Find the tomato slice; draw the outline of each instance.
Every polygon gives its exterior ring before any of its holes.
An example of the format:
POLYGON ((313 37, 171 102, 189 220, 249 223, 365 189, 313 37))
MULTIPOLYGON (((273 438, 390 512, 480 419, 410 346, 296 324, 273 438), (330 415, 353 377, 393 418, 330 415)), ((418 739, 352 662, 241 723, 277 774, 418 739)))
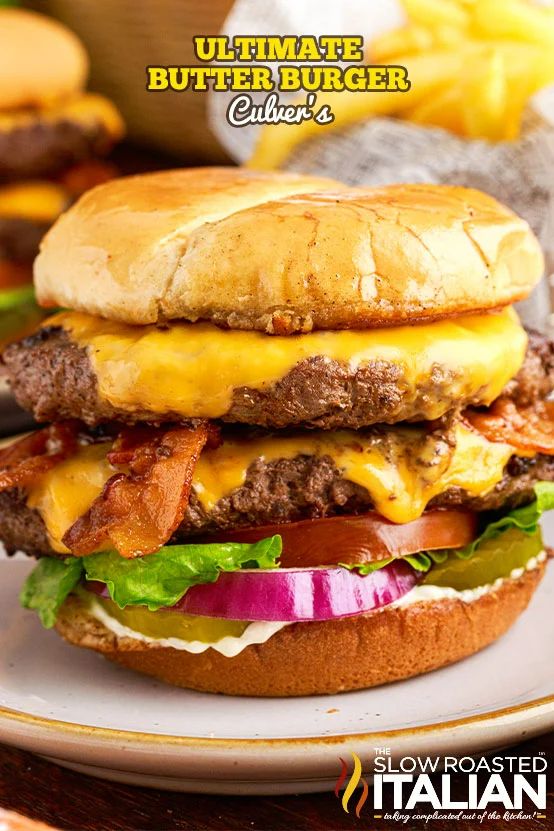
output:
POLYGON ((472 427, 484 435, 489 441, 507 443, 523 453, 541 453, 554 456, 554 401, 540 401, 529 407, 519 407, 509 398, 498 398, 488 410, 483 412, 468 410, 464 412, 464 417, 472 427))
POLYGON ((427 550, 462 547, 474 540, 477 532, 477 515, 467 511, 443 510, 430 510, 412 522, 401 524, 392 523, 374 512, 358 516, 342 516, 255 527, 249 527, 219 534, 210 541, 253 542, 277 534, 282 535, 283 547, 280 563, 285 568, 329 565, 338 563, 359 564, 406 556, 427 550))

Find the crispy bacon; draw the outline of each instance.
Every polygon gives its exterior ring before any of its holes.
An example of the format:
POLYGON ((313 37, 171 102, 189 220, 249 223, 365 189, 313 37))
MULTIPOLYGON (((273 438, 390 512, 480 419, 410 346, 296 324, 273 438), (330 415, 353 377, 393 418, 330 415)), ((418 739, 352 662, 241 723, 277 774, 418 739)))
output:
POLYGON ((75 556, 81 556, 114 547, 123 557, 133 558, 154 552, 167 542, 182 520, 189 498, 191 483, 197 460, 210 434, 209 426, 205 422, 194 428, 130 428, 121 433, 108 457, 113 466, 127 466, 127 472, 120 472, 112 476, 87 512, 70 527, 63 537, 63 542, 75 556))
POLYGON ((504 442, 511 445, 521 452, 540 453, 554 456, 554 401, 541 401, 527 407, 518 406, 512 399, 501 397, 495 401, 489 409, 483 412, 468 410, 463 414, 466 420, 489 440, 495 442, 504 442))
POLYGON ((34 432, 11 444, 0 451, 0 491, 16 487, 24 486, 35 482, 36 478, 54 467, 74 452, 77 447, 79 428, 78 421, 66 421, 53 424, 41 430, 34 432))

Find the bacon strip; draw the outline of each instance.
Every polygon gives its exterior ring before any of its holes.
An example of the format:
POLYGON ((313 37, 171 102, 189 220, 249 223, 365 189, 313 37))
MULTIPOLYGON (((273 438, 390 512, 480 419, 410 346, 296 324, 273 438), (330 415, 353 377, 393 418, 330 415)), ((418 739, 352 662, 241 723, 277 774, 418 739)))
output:
POLYGON ((519 406, 509 398, 501 397, 485 412, 466 410, 463 417, 490 441, 510 444, 519 451, 554 455, 554 402, 541 401, 527 407, 519 406))
POLYGON ((66 421, 53 424, 48 427, 30 434, 0 450, 0 491, 16 487, 26 486, 36 481, 37 477, 43 474, 75 452, 77 447, 79 428, 78 421, 66 421))
POLYGON ((63 537, 63 542, 76 557, 114 547, 123 557, 133 558, 154 552, 167 542, 182 520, 189 498, 191 483, 197 460, 209 436, 209 427, 205 422, 194 429, 182 427, 170 429, 158 428, 132 428, 121 433, 108 457, 112 465, 128 465, 128 472, 115 474, 106 484, 87 512, 70 527, 63 537))

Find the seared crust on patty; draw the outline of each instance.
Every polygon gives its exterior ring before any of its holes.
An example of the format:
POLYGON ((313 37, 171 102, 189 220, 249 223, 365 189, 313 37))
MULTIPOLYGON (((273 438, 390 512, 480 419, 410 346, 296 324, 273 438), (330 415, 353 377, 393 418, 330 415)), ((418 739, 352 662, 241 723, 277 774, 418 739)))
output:
MULTIPOLYGON (((350 428, 355 429, 374 424, 424 420, 430 404, 440 401, 446 411, 476 402, 452 397, 453 373, 437 365, 427 383, 419 387, 414 395, 399 366, 388 361, 375 361, 357 369, 321 357, 307 359, 298 364, 278 383, 263 391, 242 387, 234 390, 232 405, 222 420, 279 429, 291 425, 301 425, 326 429, 350 428)), ((54 326, 39 329, 35 334, 9 346, 3 356, 16 399, 23 408, 31 411, 38 422, 76 417, 90 425, 115 420, 126 422, 179 420, 178 414, 170 412, 153 414, 148 411, 127 412, 99 399, 96 378, 86 349, 75 344, 64 329, 54 326)), ((524 364, 515 379, 508 384, 507 393, 515 400, 525 403, 548 394, 554 387, 554 344, 540 334, 531 332, 524 364)))
MULTIPOLYGON (((304 456, 291 459, 281 459, 269 462, 258 459, 249 467, 244 484, 217 502, 211 510, 205 510, 193 491, 183 521, 170 542, 178 543, 236 528, 290 522, 304 519, 367 513, 373 506, 368 492, 361 486, 344 478, 329 457, 304 456)), ((471 497, 459 489, 452 488, 431 500, 430 507, 469 508, 476 511, 506 510, 533 500, 533 485, 539 480, 554 480, 554 458, 541 455, 530 459, 513 457, 506 467, 501 482, 489 493, 480 497, 471 497)), ((37 510, 27 507, 25 494, 20 490, 0 492, 0 537, 9 553, 22 550, 33 556, 63 556, 51 550, 43 520, 37 510)))
POLYGON ((119 638, 88 613, 79 598, 69 597, 59 612, 56 629, 71 644, 96 650, 114 662, 178 686, 204 691, 237 695, 282 696, 324 694, 371 687, 420 674, 457 661, 482 649, 505 633, 527 606, 544 573, 544 564, 516 579, 507 579, 496 589, 469 603, 456 599, 416 603, 405 607, 386 607, 373 613, 330 621, 293 624, 280 630, 265 643, 249 646, 233 658, 228 658, 211 649, 197 655, 129 638, 119 638))
POLYGON ((114 140, 104 125, 99 122, 86 124, 63 118, 58 120, 30 120, 9 130, 0 130, 0 181, 6 181, 55 175, 64 169, 80 162, 106 155, 113 145, 114 140))

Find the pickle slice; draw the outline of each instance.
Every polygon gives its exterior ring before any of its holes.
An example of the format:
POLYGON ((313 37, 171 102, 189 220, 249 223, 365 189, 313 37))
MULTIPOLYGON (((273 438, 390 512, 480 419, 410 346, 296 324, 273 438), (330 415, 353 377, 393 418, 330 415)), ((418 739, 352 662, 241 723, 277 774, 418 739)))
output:
POLYGON ((157 639, 164 638, 176 638, 187 641, 199 641, 205 643, 215 643, 227 636, 240 637, 249 625, 249 621, 240 621, 228 620, 186 614, 162 610, 152 612, 143 606, 129 606, 122 610, 110 600, 102 598, 96 598, 102 605, 108 614, 120 623, 145 636, 157 639))
POLYGON ((540 528, 531 536, 515 528, 502 532, 498 537, 484 541, 470 558, 464 560, 451 553, 443 563, 434 564, 421 583, 445 587, 450 587, 460 591, 494 583, 495 579, 508 577, 513 569, 524 568, 530 559, 538 555, 544 549, 540 528))

